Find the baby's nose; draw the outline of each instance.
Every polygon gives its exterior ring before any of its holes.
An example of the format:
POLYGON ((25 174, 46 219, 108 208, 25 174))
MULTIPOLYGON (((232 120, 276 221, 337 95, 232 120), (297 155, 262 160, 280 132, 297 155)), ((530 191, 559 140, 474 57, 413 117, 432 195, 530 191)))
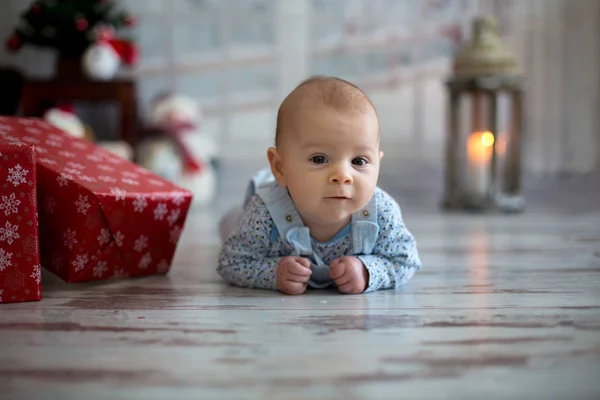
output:
POLYGON ((339 184, 351 184, 352 182, 352 176, 347 169, 343 168, 336 168, 330 176, 330 180, 329 178, 330 183, 339 184))

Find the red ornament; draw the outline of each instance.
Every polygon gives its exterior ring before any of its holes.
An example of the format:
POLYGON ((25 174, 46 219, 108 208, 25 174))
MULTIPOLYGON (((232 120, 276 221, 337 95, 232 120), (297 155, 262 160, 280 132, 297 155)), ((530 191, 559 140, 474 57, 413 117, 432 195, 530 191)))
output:
POLYGON ((11 51, 15 51, 19 49, 22 45, 21 39, 18 35, 14 34, 7 40, 6 45, 7 49, 11 51))
POLYGON ((127 27, 132 27, 134 26, 136 22, 136 18, 133 16, 129 15, 124 18, 124 22, 127 27))
POLYGON ((87 28, 88 24, 88 21, 84 18, 78 18, 75 23, 78 30, 83 31, 87 28))

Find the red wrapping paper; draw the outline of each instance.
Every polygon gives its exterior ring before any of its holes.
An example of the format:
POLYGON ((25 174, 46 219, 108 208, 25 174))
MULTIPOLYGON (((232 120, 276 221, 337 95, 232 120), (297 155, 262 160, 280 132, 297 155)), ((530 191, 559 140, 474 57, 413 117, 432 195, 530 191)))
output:
POLYGON ((39 214, 40 250, 42 265, 69 283, 159 274, 165 274, 169 271, 176 248, 192 199, 191 193, 143 168, 116 156, 92 143, 70 136, 42 120, 30 118, 0 117, 0 134, 10 139, 17 139, 34 146, 37 154, 37 195, 39 214))
POLYGON ((41 299, 41 275, 39 254, 38 221, 36 195, 35 153, 33 147, 17 141, 9 141, 0 139, 0 303, 6 303, 32 301, 37 301, 41 299))

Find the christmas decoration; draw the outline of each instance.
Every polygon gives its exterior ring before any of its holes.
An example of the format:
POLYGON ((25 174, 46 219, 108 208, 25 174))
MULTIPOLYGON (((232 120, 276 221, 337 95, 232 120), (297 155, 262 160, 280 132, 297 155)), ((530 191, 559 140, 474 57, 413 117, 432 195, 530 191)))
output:
POLYGON ((133 65, 137 60, 137 50, 131 42, 120 40, 115 38, 112 29, 108 27, 101 26, 96 32, 97 41, 89 47, 83 55, 82 62, 82 67, 86 75, 90 78, 96 80, 109 80, 113 78, 117 72, 122 61, 128 65, 133 65))
POLYGON ((146 134, 137 149, 138 163, 171 181, 191 191, 194 195, 194 205, 205 205, 211 202, 216 192, 216 172, 214 166, 217 155, 217 144, 200 129, 201 117, 201 111, 197 101, 188 97, 171 94, 166 94, 157 97, 153 103, 146 129, 146 134))
POLYGON ((56 49, 60 56, 79 58, 96 39, 94 32, 97 26, 108 25, 113 27, 122 37, 121 30, 131 28, 135 23, 134 17, 116 8, 117 1, 79 0, 37 0, 21 16, 20 22, 6 43, 7 49, 13 52, 17 51, 24 45, 56 49))
MULTIPOLYGON (((0 132, 7 132, 20 140, 34 140, 37 154, 37 196, 39 208, 40 257, 43 266, 67 282, 79 282, 168 273, 188 214, 192 196, 189 192, 128 161, 122 159, 87 141, 72 137, 40 119, 32 118, 0 117, 0 132)), ((21 182, 22 173, 12 180, 21 182)), ((31 218, 23 219, 23 225, 31 218)))

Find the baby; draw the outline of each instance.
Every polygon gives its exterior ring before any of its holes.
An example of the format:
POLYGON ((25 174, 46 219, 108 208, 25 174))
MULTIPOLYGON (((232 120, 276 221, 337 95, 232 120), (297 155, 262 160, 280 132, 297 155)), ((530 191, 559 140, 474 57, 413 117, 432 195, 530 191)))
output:
POLYGON ((354 294, 398 287, 406 283, 421 266, 415 240, 403 222, 400 208, 390 195, 376 186, 383 154, 380 150, 379 123, 375 107, 364 93, 351 83, 332 77, 313 77, 303 82, 286 97, 278 110, 275 145, 266 151, 271 170, 260 171, 252 180, 239 218, 229 215, 222 221, 221 232, 224 241, 218 263, 218 272, 228 283, 242 287, 270 289, 293 295, 303 294, 308 287, 323 288, 334 285, 341 293, 354 294), (232 230, 226 226, 234 221, 232 230))

